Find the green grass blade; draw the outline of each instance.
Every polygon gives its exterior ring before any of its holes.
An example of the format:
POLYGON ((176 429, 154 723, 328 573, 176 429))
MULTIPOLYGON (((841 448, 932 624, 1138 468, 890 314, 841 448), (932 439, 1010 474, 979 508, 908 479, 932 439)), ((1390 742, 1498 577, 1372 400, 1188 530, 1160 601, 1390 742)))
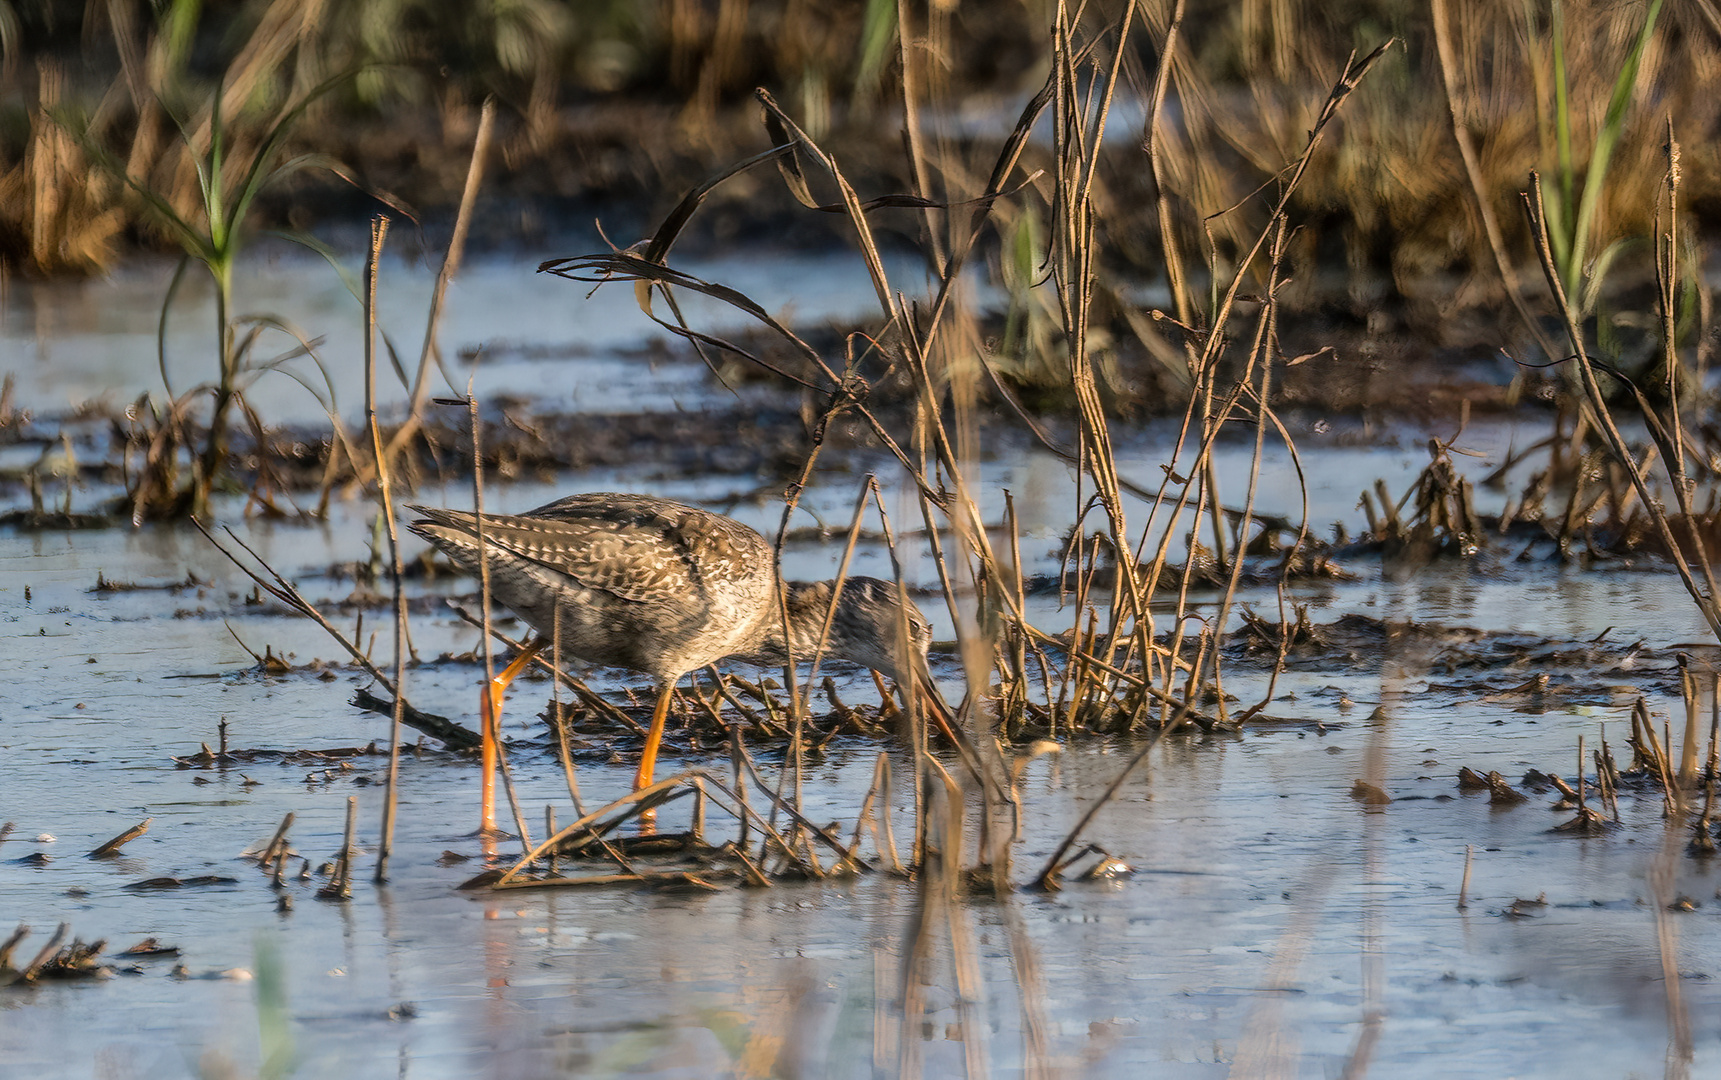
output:
POLYGON ((351 296, 362 304, 363 300, 360 283, 341 262, 339 256, 329 245, 312 235, 296 230, 266 230, 264 234, 279 238, 303 247, 321 256, 335 272, 351 296))
POLYGON ((174 299, 183 281, 186 271, 190 264, 192 256, 187 254, 179 260, 161 305, 157 334, 158 366, 163 386, 169 399, 173 400, 175 396, 167 370, 166 337, 168 317, 174 299))
POLYGON ((359 69, 353 69, 336 75, 312 88, 301 99, 278 115, 251 159, 233 206, 233 214, 236 221, 244 218, 257 195, 277 176, 272 164, 276 155, 298 121, 312 104, 355 75, 359 69))
POLYGON ((1572 256, 1567 268, 1568 295, 1575 295, 1572 291, 1582 272, 1581 266, 1593 220, 1599 203, 1611 157, 1622 133, 1626 114, 1632 101, 1642 58, 1651 37, 1663 0, 1651 0, 1642 28, 1615 81, 1611 98, 1592 153, 1572 233, 1572 256))
POLYGON ((863 16, 861 59, 857 68, 854 87, 857 96, 871 93, 877 86, 885 67, 894 55, 893 45, 896 37, 898 8, 897 0, 869 0, 863 16))
POLYGON ((1551 0, 1551 30, 1553 54, 1553 73, 1557 151, 1561 193, 1567 205, 1575 203, 1575 174, 1571 143, 1569 91, 1564 54, 1563 6, 1559 0, 1551 0))

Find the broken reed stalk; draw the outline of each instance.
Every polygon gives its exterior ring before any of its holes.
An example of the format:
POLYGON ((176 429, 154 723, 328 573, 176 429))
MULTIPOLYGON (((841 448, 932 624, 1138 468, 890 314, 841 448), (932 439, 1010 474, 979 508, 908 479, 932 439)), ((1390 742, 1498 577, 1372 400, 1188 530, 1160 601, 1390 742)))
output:
POLYGON ((1466 844, 1465 859, 1461 881, 1460 890, 1457 902, 1457 909, 1461 911, 1468 909, 1467 895, 1471 878, 1473 855, 1473 845, 1466 844))
MULTIPOLYGON (((54 933, 31 961, 20 970, 19 980, 25 982, 33 981, 43 968, 57 952, 70 932, 70 922, 60 922, 54 933)), ((28 928, 21 925, 18 933, 14 935, 14 941, 21 939, 23 935, 28 933, 28 928)))
MULTIPOLYGON (((267 579, 245 563, 213 536, 198 518, 192 518, 192 523, 210 543, 263 591, 285 606, 312 620, 340 645, 369 676, 392 694, 399 696, 394 681, 371 661, 367 653, 336 627, 286 579, 229 528, 223 527, 229 538, 258 563, 268 575, 267 579)), ((418 711, 408 703, 405 707, 404 722, 456 749, 469 749, 480 743, 478 735, 442 717, 418 711)))
POLYGON ((4 941, 0 941, 0 978, 16 971, 11 962, 13 954, 18 946, 29 934, 31 930, 27 924, 20 923, 4 941))
POLYGON ((1664 772, 1663 780, 1667 793, 1669 816, 1676 816, 1684 811, 1684 794, 1677 780, 1670 757, 1672 745, 1670 720, 1664 720, 1658 751, 1664 772))
POLYGON ((114 856, 126 844, 147 832, 154 818, 150 817, 133 826, 89 852, 86 857, 96 859, 114 856))
POLYGON ((346 818, 343 843, 338 866, 339 895, 343 900, 351 896, 351 874, 353 861, 356 850, 356 829, 358 802, 357 796, 348 796, 346 818))
POLYGON ((1617 779, 1610 748, 1605 736, 1605 724, 1602 724, 1599 738, 1600 748, 1592 753, 1592 759, 1598 775, 1598 784, 1603 805, 1611 815, 1616 824, 1620 822, 1617 799, 1617 779))
MULTIPOLYGON (((544 810, 545 836, 553 836, 557 832, 555 810, 553 804, 546 804, 544 810)), ((553 876, 557 874, 557 861, 555 848, 552 846, 547 852, 545 860, 545 866, 548 873, 553 876)))
POLYGON ((290 849, 286 837, 295 817, 294 813, 289 811, 284 816, 271 840, 264 850, 259 862, 260 867, 270 874, 272 887, 279 889, 283 886, 284 866, 290 849))
POLYGON ((565 781, 576 815, 583 816, 585 812, 569 743, 568 730, 568 719, 564 716, 559 697, 559 691, 563 676, 559 669, 561 646, 560 608, 558 605, 552 615, 552 628, 550 658, 552 677, 552 714, 557 742, 558 759, 563 771, 565 781))
POLYGON ((1678 782, 1683 790, 1693 787, 1697 773, 1698 748, 1699 698, 1695 673, 1689 668, 1690 658, 1684 654, 1679 654, 1681 687, 1686 719, 1678 777, 1678 782))
POLYGON ((370 244, 366 262, 364 305, 365 333, 363 353, 366 393, 366 418, 376 470, 377 496, 386 529, 390 556, 390 575, 394 613, 393 642, 395 660, 394 699, 391 718, 389 750, 378 853, 373 879, 379 884, 386 882, 398 804, 399 753, 405 701, 407 603, 403 586, 404 570, 392 497, 390 469, 384 451, 376 407, 376 296, 379 261, 389 228, 389 217, 378 215, 372 218, 370 244))
POLYGON ((704 844, 704 838, 706 794, 702 779, 696 777, 693 782, 695 791, 694 798, 694 806, 691 818, 689 833, 691 840, 696 844, 704 844))
POLYGON ((1693 830, 1694 834, 1691 846, 1693 853, 1712 854, 1715 849, 1714 839, 1711 833, 1712 814, 1716 785, 1714 778, 1709 778, 1704 786, 1704 800, 1701 814, 1693 830))
POLYGON ((1045 891, 1057 891, 1061 886, 1057 880, 1058 869, 1064 864, 1064 857, 1095 817, 1117 794, 1126 780, 1154 749, 1164 734, 1174 729, 1181 720, 1181 713, 1176 721, 1148 736, 1143 746, 1118 774, 1053 852, 1035 881, 1035 886, 1045 891))
POLYGON ((357 796, 348 796, 346 822, 343 845, 336 859, 329 881, 317 894, 319 899, 334 900, 346 900, 351 898, 351 866, 355 848, 357 809, 357 796))
POLYGON ((1662 788, 1664 805, 1663 810, 1664 817, 1674 817, 1678 812, 1678 792, 1667 755, 1667 751, 1656 731, 1645 701, 1640 697, 1634 703, 1632 711, 1634 749, 1662 788))

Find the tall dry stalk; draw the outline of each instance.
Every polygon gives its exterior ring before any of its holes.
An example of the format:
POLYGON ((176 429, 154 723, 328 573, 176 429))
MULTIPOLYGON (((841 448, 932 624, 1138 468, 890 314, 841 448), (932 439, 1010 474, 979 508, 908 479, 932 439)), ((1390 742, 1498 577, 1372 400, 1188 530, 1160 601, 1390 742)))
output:
POLYGON ((431 367, 442 362, 437 337, 447 290, 461 266, 477 195, 481 185, 494 128, 495 99, 487 96, 482 107, 471 157, 447 250, 438 272, 426 318, 426 327, 418 361, 410 388, 406 417, 391 437, 385 451, 377 456, 379 470, 394 463, 423 427, 423 412, 429 397, 431 367))
POLYGON ((389 544, 390 576, 394 610, 393 643, 395 660, 394 699, 391 720, 387 776, 375 878, 379 884, 387 880, 387 864, 391 855, 398 802, 399 749, 405 703, 404 693, 407 657, 407 602, 403 586, 404 572, 392 494, 390 471, 382 454, 382 438, 376 410, 376 291, 378 267, 389 226, 389 218, 379 215, 372 222, 364 285, 365 335, 363 352, 366 390, 366 419, 373 451, 377 456, 377 497, 389 544))

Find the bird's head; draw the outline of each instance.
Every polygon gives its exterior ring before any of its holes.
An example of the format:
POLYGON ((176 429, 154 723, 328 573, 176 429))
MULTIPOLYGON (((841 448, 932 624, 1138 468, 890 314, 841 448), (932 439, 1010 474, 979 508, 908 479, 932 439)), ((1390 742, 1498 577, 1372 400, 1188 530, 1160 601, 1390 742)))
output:
MULTIPOLYGON (((824 652, 879 671, 901 682, 912 683, 926 670, 926 658, 931 639, 931 626, 913 602, 901 597, 896 584, 871 578, 859 577, 845 579, 824 645, 824 652)), ((818 648, 835 582, 792 583, 785 585, 790 640, 796 660, 810 660, 818 648)), ((784 660, 784 636, 776 618, 770 619, 760 656, 771 663, 784 660)))
MULTIPOLYGON (((933 679, 927 656, 933 632, 923 613, 893 583, 861 576, 844 581, 824 644, 824 652, 870 668, 897 680, 906 696, 919 704, 951 742, 962 747, 968 743, 933 679)), ((821 632, 830 607, 835 582, 789 583, 785 588, 790 641, 797 661, 811 658, 820 645, 821 632)), ((772 617, 757 659, 767 663, 784 662, 784 637, 779 619, 772 617)))

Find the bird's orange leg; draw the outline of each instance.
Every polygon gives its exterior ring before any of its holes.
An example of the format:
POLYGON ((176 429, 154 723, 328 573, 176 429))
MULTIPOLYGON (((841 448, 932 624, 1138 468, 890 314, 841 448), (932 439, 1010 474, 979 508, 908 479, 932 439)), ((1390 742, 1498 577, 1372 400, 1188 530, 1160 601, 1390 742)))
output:
POLYGON ((660 691, 634 783, 635 792, 653 783, 657 752, 661 742, 674 690, 674 682, 667 682, 660 691))
MULTIPOLYGON (((634 784, 634 790, 638 791, 653 783, 657 751, 662 739, 675 686, 674 682, 667 682, 661 689, 655 708, 634 784)), ((641 835, 655 834, 656 809, 649 809, 640 814, 638 821, 641 835)))
POLYGON ((546 643, 540 639, 527 645, 501 673, 495 676, 481 692, 480 708, 481 720, 481 835, 495 832, 495 775, 497 766, 501 711, 506 689, 517 676, 542 651, 546 643))

